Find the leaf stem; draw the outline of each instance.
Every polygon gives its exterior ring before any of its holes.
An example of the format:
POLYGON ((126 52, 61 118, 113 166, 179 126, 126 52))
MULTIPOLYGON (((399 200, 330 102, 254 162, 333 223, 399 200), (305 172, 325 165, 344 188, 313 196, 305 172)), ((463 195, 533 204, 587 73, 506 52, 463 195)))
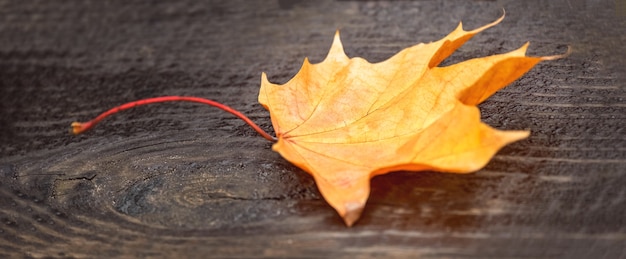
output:
POLYGON ((71 133, 78 135, 92 128, 103 119, 118 112, 139 106, 156 103, 180 101, 200 103, 215 107, 230 113, 234 115, 245 122, 264 138, 272 142, 276 142, 276 138, 267 133, 251 120, 240 112, 228 106, 212 100, 197 97, 185 96, 164 96, 145 99, 131 102, 120 105, 102 113, 95 118, 87 122, 73 122, 71 125, 71 133))

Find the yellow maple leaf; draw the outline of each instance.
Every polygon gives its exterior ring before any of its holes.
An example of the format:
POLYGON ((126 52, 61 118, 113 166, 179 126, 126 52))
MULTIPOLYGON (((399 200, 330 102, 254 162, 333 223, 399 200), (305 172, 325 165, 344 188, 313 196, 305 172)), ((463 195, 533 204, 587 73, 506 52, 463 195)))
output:
POLYGON ((349 227, 359 218, 370 192, 370 180, 373 176, 400 170, 418 171, 427 170, 455 173, 468 173, 481 169, 502 146, 529 136, 529 131, 501 131, 482 123, 477 105, 493 94, 525 73, 542 60, 555 59, 563 56, 528 57, 524 54, 529 43, 509 53, 473 59, 445 67, 436 66, 474 35, 497 24, 503 19, 504 15, 497 20, 473 31, 464 31, 461 24, 445 38, 428 44, 419 44, 403 50, 385 61, 372 64, 361 58, 347 58, 337 32, 327 57, 321 63, 311 64, 306 58, 298 74, 284 85, 271 84, 263 72, 259 101, 269 112, 278 140, 273 146, 283 157, 312 175, 322 195, 344 220, 349 227))

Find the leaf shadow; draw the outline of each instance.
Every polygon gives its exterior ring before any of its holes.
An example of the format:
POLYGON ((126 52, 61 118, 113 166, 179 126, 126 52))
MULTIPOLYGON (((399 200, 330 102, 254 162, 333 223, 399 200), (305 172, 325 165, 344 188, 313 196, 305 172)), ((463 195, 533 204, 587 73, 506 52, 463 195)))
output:
POLYGON ((456 231, 471 229, 479 227, 481 219, 480 215, 472 215, 471 211, 483 203, 480 193, 483 179, 473 174, 447 174, 435 172, 413 172, 402 171, 374 177, 371 183, 371 193, 367 204, 359 223, 363 225, 370 225, 385 228, 416 229, 442 229, 456 231))

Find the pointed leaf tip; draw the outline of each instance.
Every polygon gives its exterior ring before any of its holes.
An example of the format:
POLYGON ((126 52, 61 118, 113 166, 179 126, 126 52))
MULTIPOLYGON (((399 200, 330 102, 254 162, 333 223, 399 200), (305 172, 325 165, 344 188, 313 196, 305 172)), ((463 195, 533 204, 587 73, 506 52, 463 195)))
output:
POLYGON ((364 204, 363 203, 353 202, 344 203, 345 213, 342 217, 346 225, 346 226, 351 227, 360 217, 364 208, 364 204))
POLYGON ((328 54, 326 58, 322 63, 326 61, 331 61, 340 62, 348 59, 344 51, 343 45, 340 38, 340 34, 339 30, 337 30, 334 36, 332 44, 328 54))

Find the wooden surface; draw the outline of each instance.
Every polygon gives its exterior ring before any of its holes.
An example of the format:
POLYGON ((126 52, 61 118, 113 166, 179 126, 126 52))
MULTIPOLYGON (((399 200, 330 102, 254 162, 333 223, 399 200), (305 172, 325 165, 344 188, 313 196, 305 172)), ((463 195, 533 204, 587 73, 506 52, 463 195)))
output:
POLYGON ((389 257, 456 258, 626 258, 626 94, 624 89, 625 13, 611 1, 367 1, 308 2, 276 1, 225 1, 214 3, 199 1, 1 1, 0 10, 0 258, 101 258, 122 257, 179 258, 183 257, 352 258, 389 257), (267 130, 272 130, 268 114, 256 101, 262 70, 268 73, 270 81, 284 83, 296 73, 306 55, 313 63, 324 59, 336 29, 340 29, 347 54, 378 62, 413 44, 437 40, 455 28, 461 19, 470 30, 500 17, 503 7, 508 15, 501 24, 475 37, 443 64, 509 51, 531 40, 530 55, 562 54, 569 44, 573 50, 571 57, 541 64, 480 106, 484 122, 501 129, 531 129, 532 137, 504 148, 483 170, 469 175, 399 172, 373 178, 371 196, 360 221, 349 229, 324 201, 309 176, 270 150, 271 145, 234 117, 212 108, 191 104, 167 104, 132 109, 108 120, 89 133, 75 138, 66 132, 73 120, 87 120, 114 105, 141 98, 165 95, 193 95, 221 101, 247 114, 267 130))

